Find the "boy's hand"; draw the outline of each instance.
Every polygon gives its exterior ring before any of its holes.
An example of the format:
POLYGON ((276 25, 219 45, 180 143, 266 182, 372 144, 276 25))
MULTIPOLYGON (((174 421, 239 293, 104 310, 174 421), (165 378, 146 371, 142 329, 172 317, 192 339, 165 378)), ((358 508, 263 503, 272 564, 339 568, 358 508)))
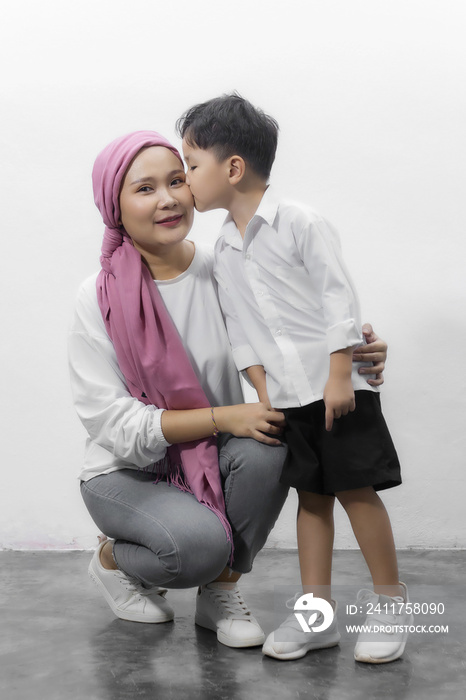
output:
POLYGON ((325 414, 325 425, 327 432, 332 429, 334 419, 337 419, 355 410, 355 398, 353 386, 350 378, 342 380, 329 378, 324 389, 324 401, 326 409, 325 414))
POLYGON ((387 356, 387 343, 378 337, 374 332, 370 324, 364 324, 362 329, 367 344, 359 347, 355 351, 353 355, 353 361, 372 362, 374 366, 362 367, 357 371, 362 375, 366 374, 375 375, 375 378, 371 378, 366 381, 373 386, 378 386, 384 383, 383 373, 387 356))

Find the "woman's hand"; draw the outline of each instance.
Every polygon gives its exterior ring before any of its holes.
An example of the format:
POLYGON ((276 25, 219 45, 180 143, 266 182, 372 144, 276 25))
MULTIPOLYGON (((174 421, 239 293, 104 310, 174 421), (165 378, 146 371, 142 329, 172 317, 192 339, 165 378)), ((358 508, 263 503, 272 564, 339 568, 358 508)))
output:
POLYGON ((215 421, 220 432, 227 432, 232 434, 237 437, 248 437, 269 445, 282 445, 281 441, 271 436, 280 434, 285 423, 285 418, 283 413, 267 406, 260 402, 229 406, 217 407, 214 409, 215 413, 215 421))
POLYGON ((362 329, 367 344, 357 348, 353 355, 353 361, 372 362, 374 366, 360 367, 358 371, 362 375, 366 374, 375 375, 375 378, 371 378, 366 381, 373 386, 378 386, 384 383, 383 373, 387 356, 387 351, 388 347, 386 342, 379 338, 374 332, 370 324, 364 324, 362 329))

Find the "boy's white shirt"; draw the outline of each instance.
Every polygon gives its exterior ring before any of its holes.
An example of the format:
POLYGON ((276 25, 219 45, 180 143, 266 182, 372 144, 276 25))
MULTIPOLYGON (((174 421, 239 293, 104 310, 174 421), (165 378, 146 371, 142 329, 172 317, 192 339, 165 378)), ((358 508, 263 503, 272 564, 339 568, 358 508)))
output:
MULTIPOLYGON (((268 397, 275 408, 284 408, 305 405, 323 398, 323 391, 328 378, 330 353, 363 343, 359 305, 356 291, 342 258, 337 232, 326 220, 306 206, 278 199, 273 189, 268 187, 255 214, 247 226, 243 240, 231 216, 227 216, 215 247, 214 273, 219 286, 219 296, 237 368, 241 371, 252 365, 263 365, 266 371, 268 397)), ((352 378, 354 389, 378 391, 356 372, 363 363, 354 363, 352 378)))
MULTIPOLYGON (((117 361, 114 347, 106 331, 97 299, 95 274, 83 283, 78 294, 75 313, 69 337, 69 359, 72 391, 77 412, 89 435, 86 443, 84 464, 79 477, 84 480, 122 468, 145 468, 164 457, 168 444, 161 429, 161 415, 164 409, 146 405, 130 395, 117 361)), ((189 268, 175 279, 155 282, 186 349, 189 358, 206 396, 213 406, 242 403, 243 397, 238 374, 232 358, 229 342, 218 302, 216 285, 212 273, 213 252, 196 245, 195 255, 189 268)))

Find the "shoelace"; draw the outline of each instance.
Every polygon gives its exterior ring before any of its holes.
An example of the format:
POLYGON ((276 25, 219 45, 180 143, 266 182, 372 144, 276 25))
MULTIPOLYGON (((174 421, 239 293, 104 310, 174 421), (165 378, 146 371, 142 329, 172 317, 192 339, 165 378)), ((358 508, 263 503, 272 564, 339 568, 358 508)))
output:
POLYGON ((228 612, 228 617, 233 619, 250 619, 251 613, 249 610, 238 589, 215 589, 209 588, 209 592, 216 604, 221 604, 223 610, 228 612))
POLYGON ((123 585, 125 589, 131 593, 135 593, 141 596, 147 596, 152 594, 156 594, 164 597, 168 589, 158 588, 159 587, 151 588, 147 588, 143 587, 141 583, 136 580, 129 577, 121 572, 116 572, 119 578, 119 582, 123 585))

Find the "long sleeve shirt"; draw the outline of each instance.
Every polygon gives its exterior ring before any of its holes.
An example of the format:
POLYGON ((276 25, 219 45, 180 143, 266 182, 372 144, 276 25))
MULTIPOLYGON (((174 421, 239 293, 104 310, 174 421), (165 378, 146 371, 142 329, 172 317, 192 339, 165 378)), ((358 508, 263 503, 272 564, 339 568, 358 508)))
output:
MULTIPOLYGON (((362 343, 360 312, 357 294, 342 258, 338 236, 335 230, 326 220, 305 206, 279 200, 270 186, 266 191, 256 212, 247 226, 243 239, 231 216, 227 216, 215 248, 214 273, 219 286, 219 295, 237 368, 243 370, 252 365, 263 365, 266 372, 267 392, 273 407, 284 408, 305 405, 321 399, 329 373, 330 353, 362 343)), ((357 371, 361 363, 353 363, 352 381, 355 389, 374 390, 357 371)))
MULTIPOLYGON (((83 283, 78 293, 73 321, 69 336, 69 360, 72 391, 77 412, 88 433, 83 467, 78 478, 85 480, 97 475, 125 468, 146 468, 164 457, 168 445, 161 428, 161 416, 163 409, 142 403, 130 394, 118 364, 114 347, 106 331, 97 299, 95 274, 83 283)), ((232 358, 230 347, 218 300, 217 291, 212 269, 213 253, 196 246, 194 258, 186 271, 174 279, 155 282, 178 331, 198 379, 212 406, 242 403, 243 397, 238 374, 232 358)))

